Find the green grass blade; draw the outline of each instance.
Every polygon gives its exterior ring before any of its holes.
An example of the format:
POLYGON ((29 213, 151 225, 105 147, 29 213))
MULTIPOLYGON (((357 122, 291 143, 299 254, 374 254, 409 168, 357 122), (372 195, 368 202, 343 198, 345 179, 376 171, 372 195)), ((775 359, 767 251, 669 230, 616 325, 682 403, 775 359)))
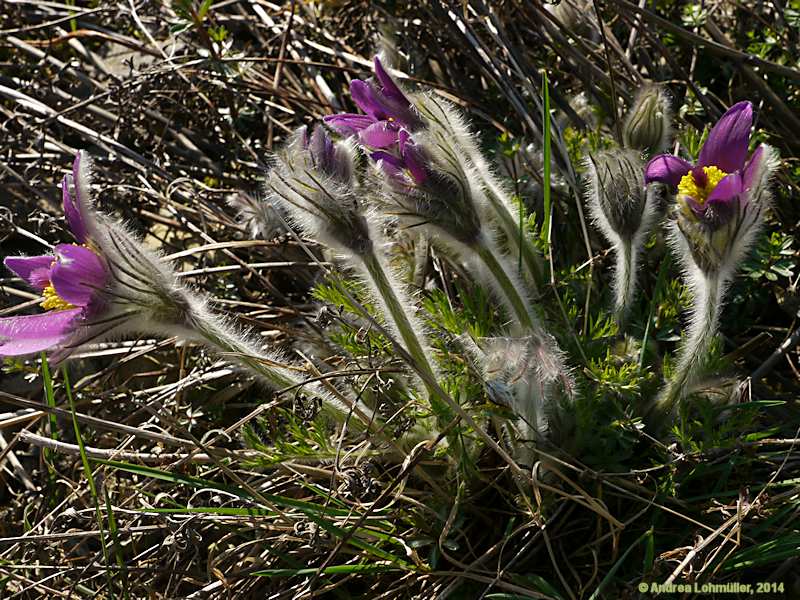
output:
POLYGON ((542 77, 543 111, 543 183, 544 215, 543 224, 541 232, 544 242, 549 245, 551 224, 551 129, 550 106, 549 92, 547 72, 543 70, 542 77))
POLYGON ((119 539, 118 528, 108 492, 106 488, 103 489, 109 529, 113 543, 117 563, 119 570, 123 592, 123 597, 127 600, 129 597, 127 579, 127 568, 122 553, 122 547, 119 539))
MULTIPOLYGON (((109 565, 109 558, 108 549, 105 540, 105 533, 98 494, 92 471, 87 454, 76 415, 76 410, 67 369, 63 366, 62 371, 65 390, 70 408, 75 435, 78 443, 83 468, 95 506, 96 517, 105 564, 109 565)), ((112 589, 111 573, 107 569, 106 574, 109 581, 109 588, 112 589)))

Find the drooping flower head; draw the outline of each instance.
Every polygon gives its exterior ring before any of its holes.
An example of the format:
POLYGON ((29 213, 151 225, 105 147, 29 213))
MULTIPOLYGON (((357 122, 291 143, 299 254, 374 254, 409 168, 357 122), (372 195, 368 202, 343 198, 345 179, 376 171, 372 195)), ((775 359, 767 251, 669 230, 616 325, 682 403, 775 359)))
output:
POLYGON ((664 154, 654 157, 647 165, 645 171, 645 183, 662 182, 677 190, 676 221, 698 266, 704 271, 718 271, 738 261, 759 223, 768 202, 767 183, 775 163, 772 150, 766 145, 760 145, 748 159, 748 149, 754 110, 750 102, 744 101, 736 104, 727 111, 711 130, 695 165, 674 155, 664 154))
POLYGON ((19 356, 55 349, 55 361, 61 360, 82 344, 127 332, 175 332, 192 330, 191 315, 205 311, 203 302, 196 295, 175 283, 174 274, 163 266, 155 255, 140 244, 122 224, 94 210, 90 189, 91 167, 88 155, 80 151, 74 160, 72 173, 65 176, 62 183, 63 206, 67 223, 77 243, 57 245, 51 255, 27 257, 7 257, 4 262, 8 268, 43 295, 42 307, 46 313, 0 318, 0 356, 19 356))
POLYGON ((40 305, 48 312, 36 315, 11 317, 0 319, 0 356, 14 356, 34 353, 61 344, 83 323, 102 313, 106 304, 102 294, 110 277, 108 265, 92 241, 90 232, 97 229, 95 223, 82 199, 88 195, 89 163, 80 153, 74 161, 72 174, 65 175, 62 183, 63 205, 67 223, 78 244, 58 244, 51 255, 26 257, 18 256, 7 257, 3 264, 33 288, 41 292, 44 298, 40 305))
POLYGON ((399 132, 405 130, 412 132, 423 128, 424 124, 416 108, 381 64, 380 58, 376 56, 374 60, 375 80, 371 81, 353 80, 350 86, 351 95, 355 103, 366 115, 343 113, 325 117, 325 122, 345 137, 357 136, 362 144, 375 148, 384 148, 397 144, 399 132))
POLYGON ((290 220, 310 235, 332 248, 350 254, 361 254, 370 249, 372 244, 369 224, 365 214, 365 209, 357 194, 354 172, 355 149, 351 140, 333 141, 323 126, 318 125, 309 136, 307 127, 298 128, 286 146, 277 154, 267 182, 267 203, 280 211, 286 212, 290 220))

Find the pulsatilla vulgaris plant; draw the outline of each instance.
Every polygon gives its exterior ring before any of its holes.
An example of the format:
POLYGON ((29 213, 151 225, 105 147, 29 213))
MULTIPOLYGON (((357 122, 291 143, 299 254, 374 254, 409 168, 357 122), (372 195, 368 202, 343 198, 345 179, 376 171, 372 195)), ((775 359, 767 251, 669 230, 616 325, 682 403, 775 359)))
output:
POLYGON ((711 129, 694 165, 674 155, 664 154, 652 158, 645 169, 645 182, 658 182, 668 185, 676 194, 669 225, 671 241, 683 266, 686 281, 693 293, 694 300, 689 329, 672 379, 651 407, 651 418, 662 420, 690 390, 718 327, 725 292, 741 262, 754 240, 770 202, 769 180, 777 164, 777 158, 772 148, 764 144, 758 146, 748 159, 749 141, 753 118, 753 108, 750 102, 740 102, 731 107, 711 129))
MULTIPOLYGON (((352 99, 365 114, 338 114, 325 117, 326 129, 319 125, 310 136, 304 127, 278 152, 269 178, 266 202, 289 214, 294 225, 334 250, 367 282, 386 322, 423 377, 420 383, 432 405, 449 403, 430 382, 441 377, 428 332, 421 327, 415 296, 396 283, 408 275, 394 267, 386 249, 409 232, 420 232, 455 264, 464 266, 477 283, 493 291, 509 320, 500 337, 459 339, 466 358, 475 363, 489 399, 511 409, 517 459, 527 461, 526 440, 562 442, 572 429, 573 402, 577 392, 573 374, 535 299, 542 284, 542 257, 529 235, 521 235, 510 195, 493 170, 459 110, 433 93, 405 91, 376 58, 374 80, 351 82, 352 99)), ((747 102, 736 106, 713 128, 695 167, 673 155, 658 155, 645 164, 646 157, 665 148, 671 129, 669 105, 662 89, 649 85, 636 99, 623 124, 622 147, 597 151, 585 160, 589 206, 599 228, 616 252, 615 313, 622 323, 634 304, 638 264, 644 245, 659 217, 658 193, 678 191, 670 212, 670 234, 696 302, 674 376, 654 402, 642 402, 641 413, 668 414, 676 401, 687 394, 715 331, 723 291, 756 231, 768 199, 767 182, 774 163, 768 148, 762 146, 745 161, 753 110, 747 102), (659 181, 665 188, 647 185, 659 181)))
POLYGON ((0 318, 0 356, 19 356, 50 350, 55 361, 62 361, 77 349, 88 344, 131 334, 161 336, 167 335, 204 344, 233 358, 273 389, 290 389, 324 401, 324 406, 334 413, 346 411, 348 407, 314 384, 304 385, 293 371, 282 366, 280 356, 260 349, 250 338, 210 310, 206 298, 194 290, 178 282, 176 274, 122 223, 95 209, 91 197, 91 164, 86 152, 80 152, 74 160, 72 172, 63 178, 62 187, 64 211, 67 223, 77 243, 56 245, 52 254, 40 256, 11 256, 4 260, 6 266, 44 296, 40 306, 47 311, 40 314, 0 318))
MULTIPOLYGON (((433 411, 458 410, 429 383, 439 375, 427 333, 419 326, 415 299, 396 283, 404 276, 391 267, 384 250, 390 240, 384 233, 399 226, 401 231, 421 231, 455 262, 468 266, 478 282, 494 290, 508 313, 510 337, 505 343, 512 349, 520 347, 525 357, 506 379, 504 401, 518 418, 517 433, 525 440, 549 435, 549 424, 564 420, 549 418, 574 396, 574 381, 555 338, 546 331, 541 315, 532 300, 540 270, 540 257, 528 238, 520 241, 507 193, 492 172, 456 108, 428 94, 411 94, 402 90, 376 57, 374 81, 352 81, 351 90, 354 101, 366 114, 337 114, 325 118, 326 124, 344 139, 335 142, 318 126, 309 139, 306 129, 300 129, 277 155, 269 177, 266 201, 287 212, 300 229, 338 252, 367 282, 386 320, 421 373, 433 411), (521 278, 512 260, 501 250, 504 243, 511 253, 523 252, 525 272, 521 278)), ((497 355, 495 340, 476 339, 477 351, 470 356, 483 363, 497 355)))

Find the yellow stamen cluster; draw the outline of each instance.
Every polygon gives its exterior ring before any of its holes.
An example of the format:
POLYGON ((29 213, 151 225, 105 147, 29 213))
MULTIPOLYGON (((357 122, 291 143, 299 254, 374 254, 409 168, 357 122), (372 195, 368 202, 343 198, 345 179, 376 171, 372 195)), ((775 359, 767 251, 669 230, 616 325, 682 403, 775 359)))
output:
POLYGON ((75 308, 75 306, 66 301, 59 296, 53 286, 49 284, 43 291, 44 300, 40 304, 45 310, 66 310, 75 308))
POLYGON ((715 166, 704 166, 703 170, 706 176, 707 181, 705 187, 700 187, 695 180, 691 171, 683 176, 678 186, 678 191, 679 195, 685 195, 691 197, 700 204, 704 203, 710 194, 718 184, 728 174, 715 166))

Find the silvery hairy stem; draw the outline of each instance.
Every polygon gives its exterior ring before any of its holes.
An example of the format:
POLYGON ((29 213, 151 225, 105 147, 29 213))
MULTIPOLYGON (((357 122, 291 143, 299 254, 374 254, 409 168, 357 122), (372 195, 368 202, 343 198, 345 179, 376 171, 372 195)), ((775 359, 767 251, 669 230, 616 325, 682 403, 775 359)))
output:
POLYGON ((707 357, 711 345, 717 332, 725 287, 725 283, 718 273, 698 274, 694 288, 694 299, 690 324, 686 338, 681 347, 675 371, 648 411, 648 420, 656 426, 661 425, 689 393, 696 382, 699 368, 707 357))

